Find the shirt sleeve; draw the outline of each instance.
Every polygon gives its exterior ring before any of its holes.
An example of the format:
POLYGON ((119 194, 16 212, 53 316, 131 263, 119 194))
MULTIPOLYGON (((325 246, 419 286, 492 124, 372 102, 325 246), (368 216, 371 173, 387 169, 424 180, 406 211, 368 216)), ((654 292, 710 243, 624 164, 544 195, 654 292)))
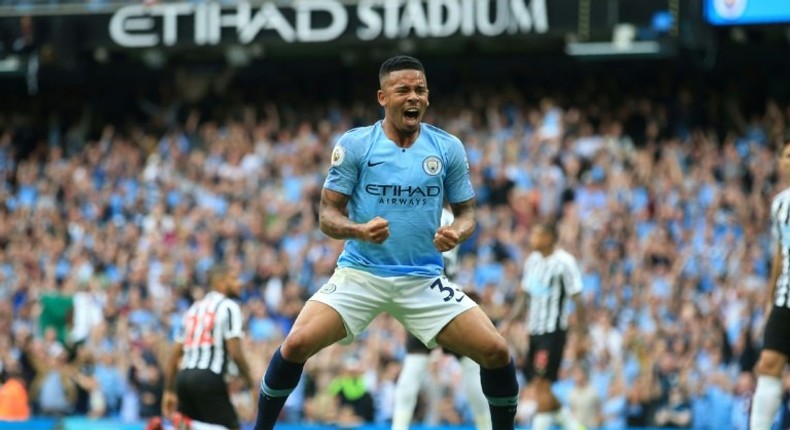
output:
POLYGON ((359 157, 356 153, 353 141, 346 132, 337 142, 332 152, 330 167, 324 185, 325 188, 347 195, 352 194, 358 182, 359 168, 359 157))
POLYGON ((222 311, 224 314, 225 322, 224 320, 223 335, 223 339, 239 338, 243 336, 243 326, 241 310, 238 304, 231 300, 225 300, 222 311))
POLYGON ((581 273, 579 267, 575 258, 569 254, 567 256, 565 267, 563 271, 564 283, 566 292, 570 297, 581 292, 583 287, 581 273))
POLYGON ((469 164, 467 158, 466 152, 460 140, 454 139, 448 147, 447 158, 448 165, 445 180, 445 192, 447 199, 451 203, 461 203, 469 200, 475 197, 474 190, 471 182, 469 164))
POLYGON ((780 207, 781 206, 774 201, 771 208, 771 228, 773 247, 780 243, 781 231, 778 213, 780 207))
POLYGON ((529 293, 529 284, 528 286, 529 279, 529 275, 531 268, 531 259, 532 261, 531 254, 525 261, 523 268, 523 272, 521 282, 521 289, 525 292, 529 293))

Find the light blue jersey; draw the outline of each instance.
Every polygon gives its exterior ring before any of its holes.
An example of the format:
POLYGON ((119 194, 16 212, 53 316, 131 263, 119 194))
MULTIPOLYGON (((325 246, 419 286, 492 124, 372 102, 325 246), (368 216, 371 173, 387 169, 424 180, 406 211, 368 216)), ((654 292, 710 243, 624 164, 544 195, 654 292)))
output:
POLYGON ((348 240, 338 262, 338 267, 350 267, 386 277, 407 275, 427 277, 441 276, 443 268, 442 254, 433 246, 433 238, 440 225, 443 201, 445 197, 451 203, 466 202, 474 197, 465 150, 459 139, 433 126, 422 124, 419 136, 411 147, 404 150, 387 138, 379 121, 375 125, 350 130, 340 138, 332 154, 332 164, 323 187, 349 196, 349 218, 356 223, 364 223, 378 216, 389 221, 390 236, 382 245, 356 240, 348 240))

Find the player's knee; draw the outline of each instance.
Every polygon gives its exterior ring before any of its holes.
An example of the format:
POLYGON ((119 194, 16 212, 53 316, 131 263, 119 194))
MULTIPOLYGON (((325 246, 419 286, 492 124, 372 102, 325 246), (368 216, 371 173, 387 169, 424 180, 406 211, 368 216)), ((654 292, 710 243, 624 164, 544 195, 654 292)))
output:
POLYGON ((294 362, 304 362, 316 352, 316 346, 310 333, 305 332, 303 329, 295 329, 290 332, 281 346, 281 355, 287 360, 294 362))
POLYGON ((499 368, 508 365, 511 360, 509 348, 505 340, 500 336, 496 336, 490 340, 486 346, 482 348, 478 357, 478 363, 483 367, 491 369, 499 368))
POLYGON ((786 360, 780 354, 769 351, 763 351, 755 368, 756 374, 764 375, 779 376, 785 368, 786 360))

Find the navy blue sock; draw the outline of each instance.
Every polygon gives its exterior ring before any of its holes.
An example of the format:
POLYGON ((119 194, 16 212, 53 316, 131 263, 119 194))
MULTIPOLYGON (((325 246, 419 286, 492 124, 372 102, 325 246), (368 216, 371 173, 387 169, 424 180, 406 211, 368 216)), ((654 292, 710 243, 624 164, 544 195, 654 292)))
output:
POLYGON ((488 369, 481 367, 480 372, 482 390, 488 401, 491 414, 492 424, 492 430, 514 430, 514 424, 518 399, 519 390, 514 363, 511 358, 510 363, 504 367, 493 369, 488 369))
POLYGON ((297 385, 301 376, 304 364, 291 362, 283 358, 279 347, 273 355, 265 375, 261 382, 257 415, 254 430, 272 430, 281 412, 287 398, 297 385))

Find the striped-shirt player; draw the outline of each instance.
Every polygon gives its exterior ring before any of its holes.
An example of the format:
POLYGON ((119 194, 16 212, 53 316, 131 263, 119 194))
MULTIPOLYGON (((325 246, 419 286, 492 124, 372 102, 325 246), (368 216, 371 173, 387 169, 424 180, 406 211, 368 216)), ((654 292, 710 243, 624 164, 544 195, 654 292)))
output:
POLYGON ((176 340, 176 345, 166 372, 166 391, 163 403, 163 412, 166 416, 173 412, 175 401, 181 414, 195 421, 223 426, 229 429, 239 429, 239 422, 230 400, 225 378, 229 365, 234 362, 240 375, 247 383, 249 387, 253 387, 247 363, 242 352, 243 322, 240 307, 232 298, 239 295, 242 286, 235 273, 227 266, 219 265, 209 272, 209 282, 213 289, 190 307, 184 316, 183 329, 176 340))
POLYGON ((181 338, 176 341, 183 344, 184 355, 180 365, 180 369, 195 369, 208 370, 219 375, 225 375, 228 363, 228 354, 225 344, 226 340, 239 338, 243 336, 241 311, 238 304, 221 293, 212 290, 202 299, 192 305, 184 316, 184 328, 181 338))
POLYGON ((544 256, 538 251, 533 251, 525 261, 521 289, 530 296, 530 303, 528 315, 528 330, 531 335, 540 335, 567 330, 570 310, 567 304, 569 298, 581 292, 582 286, 580 270, 575 258, 567 252, 561 249, 555 249, 550 255, 544 256))
POLYGON ((575 258, 564 250, 552 248, 550 252, 545 254, 540 251, 533 251, 525 261, 521 288, 529 300, 529 309, 527 323, 530 336, 530 346, 526 363, 525 373, 529 379, 539 376, 552 381, 556 380, 563 353, 568 326, 569 314, 568 299, 574 297, 578 298, 582 288, 581 276, 575 258))
POLYGON ((786 308, 790 308, 790 187, 776 195, 772 201, 771 210, 771 219, 773 235, 775 241, 777 245, 775 258, 779 260, 779 264, 775 264, 775 268, 779 270, 778 276, 776 277, 774 285, 773 304, 778 307, 786 308))
MULTIPOLYGON (((769 285, 772 291, 769 296, 769 314, 764 330, 763 347, 755 371, 758 376, 750 414, 750 430, 766 430, 771 429, 782 399, 783 390, 781 378, 790 356, 790 188, 786 188, 774 197, 771 206, 771 220, 776 246, 769 285)), ((778 161, 779 175, 784 184, 790 183, 790 139, 786 139, 781 148, 778 161)))
POLYGON ((577 330, 583 331, 585 317, 583 303, 581 299, 582 283, 580 271, 575 258, 567 252, 556 247, 558 235, 554 224, 544 223, 533 226, 529 239, 533 252, 526 258, 520 293, 509 316, 505 321, 505 325, 521 315, 529 302, 529 312, 527 320, 529 335, 529 348, 525 362, 524 370, 525 376, 535 394, 537 409, 531 424, 533 429, 548 429, 556 420, 562 428, 575 429, 584 428, 576 419, 568 408, 563 408, 552 391, 551 384, 557 380, 559 368, 561 364, 569 325, 569 298, 574 301, 574 307, 577 314, 577 330))
POLYGON ((556 379, 564 348, 570 313, 569 300, 573 299, 579 320, 584 320, 583 305, 580 299, 582 288, 581 272, 575 258, 567 252, 556 247, 557 233, 553 224, 538 224, 531 230, 530 241, 533 250, 525 260, 521 285, 521 291, 509 315, 505 320, 505 325, 522 315, 528 307, 527 323, 530 340, 530 346, 524 371, 528 379, 539 377, 552 381, 556 379))

